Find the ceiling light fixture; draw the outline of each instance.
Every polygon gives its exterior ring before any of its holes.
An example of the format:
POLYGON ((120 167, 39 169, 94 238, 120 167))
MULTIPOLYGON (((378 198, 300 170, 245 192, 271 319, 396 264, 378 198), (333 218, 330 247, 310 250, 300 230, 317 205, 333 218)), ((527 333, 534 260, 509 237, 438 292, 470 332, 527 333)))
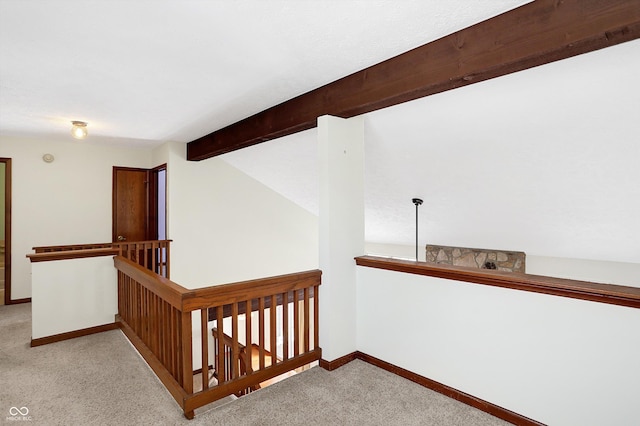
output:
POLYGON ((78 121, 72 121, 72 128, 71 133, 74 138, 79 139, 84 139, 87 137, 88 133, 87 126, 88 122, 78 121))

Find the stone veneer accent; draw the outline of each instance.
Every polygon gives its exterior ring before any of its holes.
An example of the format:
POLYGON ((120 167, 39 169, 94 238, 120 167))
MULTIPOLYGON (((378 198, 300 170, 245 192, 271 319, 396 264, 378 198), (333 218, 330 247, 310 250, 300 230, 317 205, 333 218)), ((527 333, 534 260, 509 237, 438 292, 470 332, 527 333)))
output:
POLYGON ((494 269, 502 271, 517 272, 525 273, 525 262, 526 254, 521 252, 468 248, 446 246, 426 245, 426 263, 444 264, 456 266, 471 267, 482 269, 494 269))

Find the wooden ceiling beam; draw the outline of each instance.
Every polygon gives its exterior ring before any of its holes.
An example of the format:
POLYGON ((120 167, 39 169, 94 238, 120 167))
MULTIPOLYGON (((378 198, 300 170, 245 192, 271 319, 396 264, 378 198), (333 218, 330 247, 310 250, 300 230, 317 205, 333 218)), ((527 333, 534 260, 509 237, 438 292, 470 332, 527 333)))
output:
POLYGON ((409 51, 289 100, 188 143, 187 148, 187 160, 201 160, 315 127, 317 118, 326 114, 347 118, 481 81, 607 47, 640 37, 640 0, 538 0, 409 51))

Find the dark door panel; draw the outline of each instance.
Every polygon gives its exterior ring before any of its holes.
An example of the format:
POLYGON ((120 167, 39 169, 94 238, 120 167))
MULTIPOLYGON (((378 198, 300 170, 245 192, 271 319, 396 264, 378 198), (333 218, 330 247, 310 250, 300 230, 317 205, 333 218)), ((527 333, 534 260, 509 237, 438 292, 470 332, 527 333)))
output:
POLYGON ((120 167, 114 167, 113 172, 113 230, 112 235, 113 241, 143 241, 149 239, 149 203, 148 194, 149 170, 120 167))

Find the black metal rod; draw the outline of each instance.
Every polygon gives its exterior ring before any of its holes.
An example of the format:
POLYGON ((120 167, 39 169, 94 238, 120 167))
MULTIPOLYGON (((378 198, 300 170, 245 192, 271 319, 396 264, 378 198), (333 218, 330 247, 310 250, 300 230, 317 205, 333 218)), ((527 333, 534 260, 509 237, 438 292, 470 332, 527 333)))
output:
POLYGON ((416 208, 416 228, 415 226, 416 232, 415 253, 416 263, 418 260, 418 208, 423 202, 423 200, 418 198, 413 198, 412 201, 414 204, 416 208))

